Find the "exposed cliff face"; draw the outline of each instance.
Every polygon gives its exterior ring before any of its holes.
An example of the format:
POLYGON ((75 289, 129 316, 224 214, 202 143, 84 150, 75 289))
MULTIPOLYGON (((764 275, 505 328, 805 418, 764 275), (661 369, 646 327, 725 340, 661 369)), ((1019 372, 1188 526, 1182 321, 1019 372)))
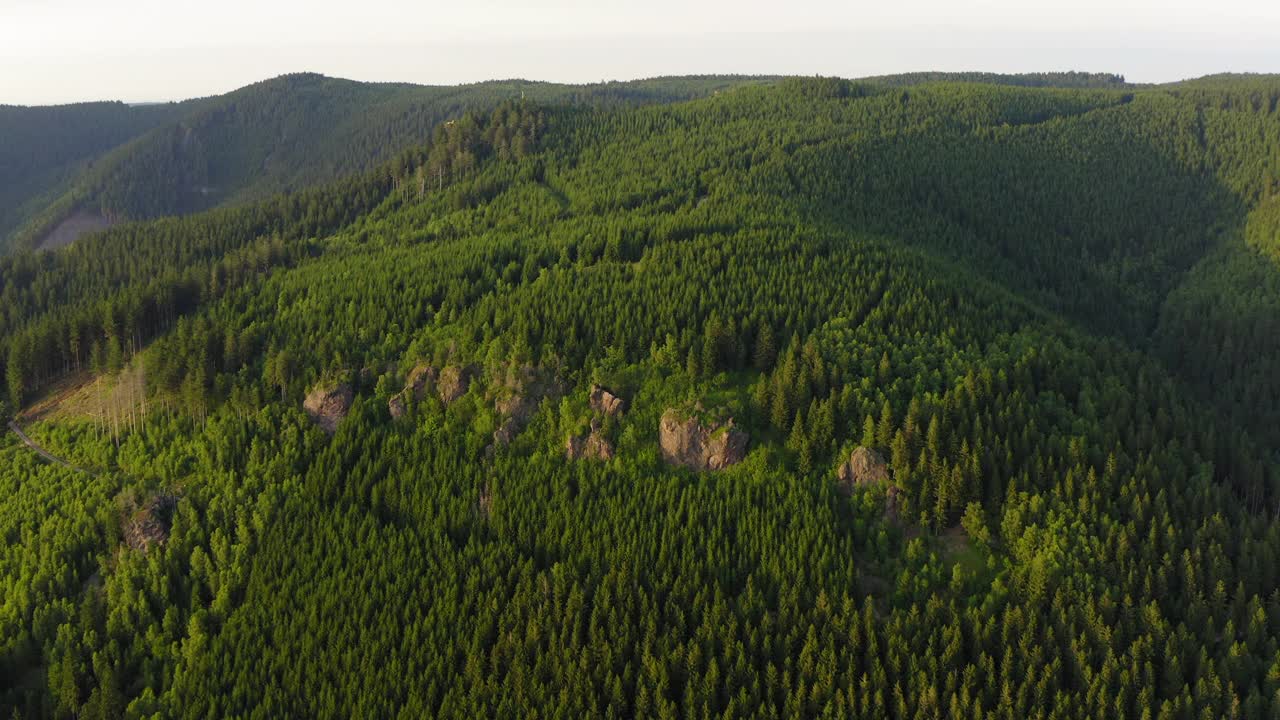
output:
POLYGON ((353 390, 349 384, 342 383, 335 386, 317 386, 305 397, 303 408, 314 423, 331 436, 335 432, 339 424, 349 411, 354 398, 353 390))
POLYGON ((565 451, 566 457, 571 460, 590 459, 605 461, 610 460, 615 456, 615 449, 604 430, 605 419, 620 417, 626 409, 627 401, 606 388, 592 384, 589 394, 589 405, 593 414, 588 432, 577 435, 571 435, 566 438, 565 451))
POLYGON ((885 516, 890 522, 899 523, 903 503, 902 492, 896 485, 891 485, 886 489, 885 506, 885 516))
POLYGON ((858 447, 852 453, 848 460, 839 467, 838 474, 840 488, 847 493, 857 486, 888 481, 889 477, 886 461, 874 450, 864 447, 858 447))
POLYGON ((602 386, 592 385, 589 398, 589 403, 592 410, 597 413, 611 417, 616 417, 625 412, 627 403, 624 399, 602 386))
POLYGON ((661 418, 659 430, 659 441, 664 460, 670 464, 686 467, 697 470, 718 470, 740 462, 745 457, 748 440, 746 433, 735 429, 732 418, 708 428, 700 423, 697 418, 687 417, 675 409, 668 409, 661 418))

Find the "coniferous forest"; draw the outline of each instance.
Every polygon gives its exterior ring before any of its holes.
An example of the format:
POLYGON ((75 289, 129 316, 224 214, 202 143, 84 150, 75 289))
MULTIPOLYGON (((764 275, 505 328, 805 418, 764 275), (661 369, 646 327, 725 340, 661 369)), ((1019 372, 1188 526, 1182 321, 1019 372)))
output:
POLYGON ((1230 75, 1145 87, 1108 74, 920 74, 868 79, 699 77, 575 87, 516 82, 433 90, 292 76, 181 105, 0 109, 0 123, 49 139, 15 144, 0 134, 0 169, 44 184, 0 192, 12 250, 0 259, 2 414, 17 423, 0 445, 0 713, 17 718, 749 718, 1206 719, 1280 716, 1280 76, 1230 75), (41 232, 79 210, 108 216, 111 226, 56 249, 36 250, 41 232))

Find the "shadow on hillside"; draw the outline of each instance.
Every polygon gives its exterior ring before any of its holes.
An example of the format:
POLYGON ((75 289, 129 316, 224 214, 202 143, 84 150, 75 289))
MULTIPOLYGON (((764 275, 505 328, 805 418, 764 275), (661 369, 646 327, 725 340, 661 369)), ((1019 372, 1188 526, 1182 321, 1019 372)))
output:
POLYGON ((1223 438, 1217 464, 1220 479, 1228 473, 1251 501, 1259 502, 1277 461, 1257 446, 1280 447, 1280 375, 1272 371, 1280 350, 1280 265, 1246 246, 1244 231, 1251 204, 1223 180, 1230 167, 1207 173, 1211 160, 1204 139, 1203 117, 1173 129, 1156 126, 1158 115, 1127 107, 1113 107, 1032 126, 988 128, 943 134, 923 132, 890 138, 833 141, 800 149, 789 158, 795 193, 812 219, 826 227, 870 231, 941 256, 1058 313, 1094 333, 1113 337, 1158 359, 1184 386, 1254 438, 1223 438))

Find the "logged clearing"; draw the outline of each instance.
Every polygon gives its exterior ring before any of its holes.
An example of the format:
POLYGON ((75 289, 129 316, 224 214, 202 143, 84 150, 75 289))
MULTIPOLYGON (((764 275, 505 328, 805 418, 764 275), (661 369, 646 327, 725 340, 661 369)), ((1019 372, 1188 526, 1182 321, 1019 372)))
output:
POLYGON ((61 421, 90 420, 106 426, 128 422, 129 418, 144 414, 147 407, 145 371, 140 360, 136 360, 117 373, 96 375, 87 372, 76 374, 59 384, 20 414, 19 419, 23 424, 41 421, 61 421))
POLYGON ((72 243, 84 234, 104 230, 112 226, 114 222, 95 210, 78 210, 53 228, 39 243, 38 249, 45 250, 60 248, 72 243))

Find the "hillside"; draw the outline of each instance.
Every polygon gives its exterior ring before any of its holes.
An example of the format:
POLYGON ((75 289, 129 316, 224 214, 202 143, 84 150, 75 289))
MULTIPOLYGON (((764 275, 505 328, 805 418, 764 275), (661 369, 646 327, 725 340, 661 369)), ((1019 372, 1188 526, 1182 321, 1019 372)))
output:
POLYGON ((1270 717, 1280 711, 1280 377, 1271 371, 1280 350, 1280 77, 1243 77, 1158 87, 1027 87, 1021 82, 782 80, 692 92, 698 99, 653 104, 508 100, 437 126, 379 167, 316 158, 344 179, 178 218, 123 224, 61 250, 0 259, 0 353, 14 409, 73 377, 77 406, 28 424, 34 440, 96 476, 41 464, 12 438, 0 442, 0 531, 15 541, 0 559, 0 703, 30 716, 499 717, 1270 717))
POLYGON ((865 78, 869 82, 892 86, 907 86, 933 82, 974 83, 1004 85, 1024 87, 1066 88, 1102 88, 1119 89, 1132 86, 1128 84, 1123 76, 1105 73, 1063 72, 1008 74, 983 72, 915 72, 865 78))
POLYGON ((27 131, 0 134, 0 158, 10 153, 22 163, 0 163, 0 240, 18 248, 49 247, 49 234, 75 229, 60 225, 74 215, 102 219, 99 225, 195 212, 215 207, 242 204, 366 171, 390 161, 405 149, 422 143, 436 125, 470 110, 490 108, 503 100, 525 97, 531 100, 600 104, 666 102, 697 97, 750 80, 730 77, 659 78, 643 81, 576 86, 522 81, 499 81, 452 87, 356 82, 309 74, 294 74, 258 83, 224 95, 185 103, 131 108, 118 103, 58 108, 13 108, 0 115, 0 131, 11 126, 27 131), (53 145, 47 154, 25 155, 29 148, 53 145), (23 179, 36 176, 35 186, 23 179))
POLYGON ((87 172, 93 160, 112 148, 176 118, 189 106, 170 104, 133 107, 120 103, 103 102, 50 107, 32 107, 0 106, 0 250, 5 247, 5 240, 33 215, 54 198, 80 173, 87 172))

